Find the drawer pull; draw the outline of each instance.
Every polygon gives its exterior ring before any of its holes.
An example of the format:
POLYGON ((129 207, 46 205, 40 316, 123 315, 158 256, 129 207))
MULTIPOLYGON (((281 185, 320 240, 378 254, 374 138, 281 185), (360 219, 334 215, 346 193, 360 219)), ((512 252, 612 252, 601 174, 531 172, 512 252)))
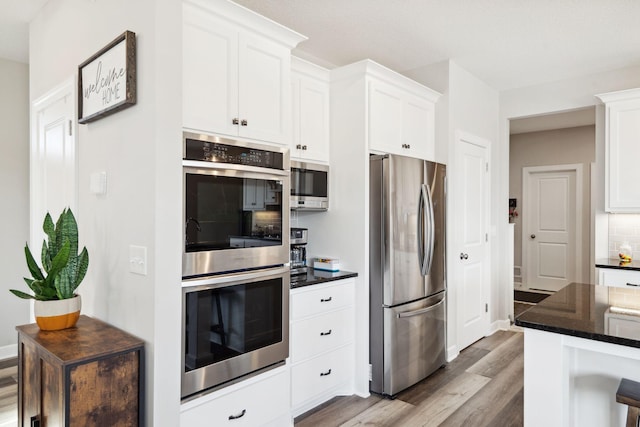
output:
POLYGON ((322 372, 321 371, 320 376, 327 376, 331 374, 332 370, 330 369, 326 372, 322 372))
POLYGON ((229 415, 228 419, 231 420, 239 419, 239 418, 243 417, 246 413, 246 409, 243 409, 241 413, 237 415, 229 415))
POLYGON ((640 284, 636 284, 627 282, 626 284, 627 286, 640 287, 640 284))
POLYGON ((319 301, 323 302, 328 302, 332 301, 332 297, 331 297, 324 299, 324 298, 319 301))
POLYGON ((331 328, 330 330, 329 330, 326 332, 321 332, 320 335, 323 336, 327 336, 331 334, 332 332, 331 328))

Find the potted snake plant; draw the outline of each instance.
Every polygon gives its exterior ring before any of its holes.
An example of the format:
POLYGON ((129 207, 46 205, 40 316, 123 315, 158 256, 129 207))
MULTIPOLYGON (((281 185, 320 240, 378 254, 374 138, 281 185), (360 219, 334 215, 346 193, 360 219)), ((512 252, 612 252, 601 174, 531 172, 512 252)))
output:
POLYGON ((10 292, 21 298, 35 300, 34 309, 37 324, 41 330, 59 330, 74 326, 80 316, 81 298, 75 291, 84 278, 88 267, 89 257, 85 246, 78 255, 78 229, 76 220, 70 208, 65 208, 54 225, 50 213, 46 214, 43 225, 43 229, 47 237, 43 242, 41 254, 41 260, 42 268, 37 264, 27 244, 24 249, 28 268, 33 277, 24 279, 34 295, 11 288, 10 292))

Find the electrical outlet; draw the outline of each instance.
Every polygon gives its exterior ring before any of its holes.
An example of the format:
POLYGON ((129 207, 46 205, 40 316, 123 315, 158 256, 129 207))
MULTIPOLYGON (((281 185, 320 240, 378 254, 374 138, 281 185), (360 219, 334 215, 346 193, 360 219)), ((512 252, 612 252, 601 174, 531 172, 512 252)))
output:
POLYGON ((147 248, 142 246, 130 245, 130 255, 129 260, 130 268, 130 272, 135 273, 133 274, 147 275, 147 248))

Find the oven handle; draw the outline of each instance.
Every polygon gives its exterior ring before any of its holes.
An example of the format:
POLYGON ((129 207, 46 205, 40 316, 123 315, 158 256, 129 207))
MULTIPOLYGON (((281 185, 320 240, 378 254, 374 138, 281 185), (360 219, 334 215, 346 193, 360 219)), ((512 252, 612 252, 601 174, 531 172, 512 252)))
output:
POLYGON ((186 279, 182 283, 182 288, 189 288, 189 291, 194 291, 202 289, 212 289, 228 285, 235 282, 242 283, 246 283, 255 279, 260 280, 264 280, 281 276, 288 280, 290 276, 290 270, 289 266, 277 266, 279 267, 268 268, 257 270, 253 270, 245 272, 238 272, 229 274, 225 274, 217 276, 210 276, 203 278, 186 279))
POLYGON ((257 173, 263 175, 269 175, 286 176, 288 177, 290 172, 288 168, 285 170, 278 169, 264 168, 253 166, 224 163, 216 163, 204 161, 188 160, 182 160, 183 169, 188 168, 198 170, 212 170, 227 171, 231 174, 235 175, 240 174, 240 175, 246 172, 257 173))

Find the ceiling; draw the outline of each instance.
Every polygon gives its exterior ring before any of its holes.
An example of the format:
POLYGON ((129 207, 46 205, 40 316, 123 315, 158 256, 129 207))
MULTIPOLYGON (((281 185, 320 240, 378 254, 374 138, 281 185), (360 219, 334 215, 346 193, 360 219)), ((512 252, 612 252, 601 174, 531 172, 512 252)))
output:
MULTIPOLYGON (((505 90, 640 65, 640 1, 630 0, 312 0, 234 0, 245 6, 309 37, 307 41, 301 43, 293 53, 330 68, 368 58, 420 81, 421 70, 449 58, 497 90, 505 90)), ((28 23, 48 0, 0 0, 0 57, 28 63, 28 23)), ((587 112, 571 112, 563 118, 565 127, 583 125, 587 112)), ((518 125, 530 130, 526 122, 512 123, 512 132, 520 132, 518 125)), ((543 126, 550 116, 538 117, 538 126, 543 126)))
POLYGON ((35 17, 37 13, 48 0, 0 0, 0 36, 0 58, 3 58, 24 63, 28 63, 28 44, 29 32, 28 23, 35 17))

